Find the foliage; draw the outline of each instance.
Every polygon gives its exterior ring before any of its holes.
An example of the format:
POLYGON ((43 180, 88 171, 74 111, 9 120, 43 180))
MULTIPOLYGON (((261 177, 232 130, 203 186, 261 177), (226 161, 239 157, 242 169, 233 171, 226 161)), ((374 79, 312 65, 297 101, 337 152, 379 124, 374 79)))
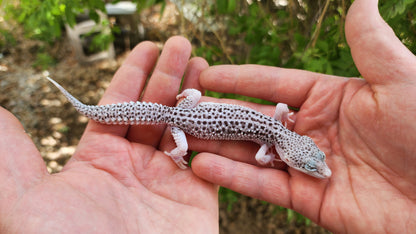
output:
MULTIPOLYGON (((98 23, 100 19, 98 11, 105 13, 106 11, 105 6, 106 2, 102 0, 20 0, 20 4, 13 4, 13 1, 6 5, 6 12, 10 12, 9 16, 15 19, 24 26, 27 36, 41 40, 41 41, 52 42, 59 38, 62 33, 63 25, 66 24, 73 26, 77 23, 77 16, 81 14, 87 14, 89 18, 98 23)), ((138 10, 139 10, 162 1, 160 0, 135 0, 134 2, 138 4, 138 10)), ((101 37, 105 42, 109 39, 101 37)), ((118 2, 118 0, 113 0, 112 2, 118 2)))
POLYGON ((36 54, 36 58, 33 64, 31 65, 35 68, 36 68, 40 70, 44 70, 51 66, 55 65, 56 64, 56 60, 51 56, 47 53, 44 52, 40 52, 36 54))
POLYGON ((294 221, 298 223, 303 223, 308 226, 311 224, 311 220, 296 212, 292 210, 288 209, 286 209, 287 211, 287 221, 289 222, 294 221))
POLYGON ((12 33, 7 30, 0 28, 0 49, 3 50, 5 48, 12 47, 16 45, 16 40, 12 34, 12 33))
POLYGON ((97 13, 97 10, 105 12, 104 1, 100 0, 86 0, 82 1, 78 0, 20 0, 20 4, 16 5, 7 5, 8 12, 11 12, 11 16, 24 26, 27 36, 48 42, 52 42, 61 36, 62 30, 62 26, 66 23, 72 26, 76 24, 76 16, 81 13, 88 12, 89 17, 97 22, 99 21, 99 17, 97 13))
MULTIPOLYGON (((200 43, 207 46, 196 49, 196 54, 207 58, 211 64, 224 63, 242 64, 246 63, 259 64, 302 69, 317 72, 352 77, 358 77, 359 73, 354 64, 344 36, 344 26, 346 13, 352 1, 340 0, 303 1, 303 5, 296 1, 287 1, 288 5, 277 5, 273 3, 278 1, 254 1, 250 4, 245 1, 227 1, 217 0, 205 17, 215 16, 215 22, 224 22, 225 28, 220 32, 221 36, 216 38, 225 38, 219 43, 200 43), (218 48, 222 48, 223 54, 218 53, 218 48)), ((416 12, 416 0, 404 0, 396 1, 380 0, 380 13, 394 29, 397 35, 412 52, 416 54, 416 20, 414 12, 416 12)))
POLYGON ((408 47, 415 55, 416 53, 416 0, 406 0, 390 1, 384 0, 380 2, 380 10, 381 14, 390 26, 392 26, 397 36, 401 39, 402 43, 408 47))
MULTIPOLYGON (((221 60, 222 63, 227 62, 238 64, 249 63, 302 69, 329 74, 334 74, 346 76, 358 76, 359 74, 351 58, 349 48, 346 43, 343 32, 343 28, 346 10, 349 4, 344 1, 332 1, 328 0, 314 1, 305 1, 304 6, 295 1, 288 1, 288 5, 277 5, 272 1, 254 1, 250 4, 245 1, 225 1, 217 0, 217 3, 210 12, 215 12, 217 21, 225 20, 224 38, 228 39, 223 47, 231 48, 232 53, 221 58, 231 58, 231 61, 221 60)), ((207 47, 196 52, 202 56, 210 59, 219 46, 214 44, 207 47), (212 46, 212 51, 208 48, 212 46)), ((215 64, 217 61, 209 61, 215 64)))
MULTIPOLYGON (((87 48, 87 54, 93 54, 102 51, 107 50, 114 39, 114 34, 117 34, 118 28, 114 30, 111 30, 111 32, 101 31, 94 32, 94 31, 88 33, 80 36, 83 38, 87 41, 90 41, 90 43, 85 43, 90 46, 87 48)), ((101 25, 105 27, 110 25, 108 20, 102 20, 101 25)))
POLYGON ((222 187, 220 187, 219 192, 219 201, 227 204, 227 210, 232 210, 232 208, 233 204, 237 202, 242 195, 229 189, 222 187))

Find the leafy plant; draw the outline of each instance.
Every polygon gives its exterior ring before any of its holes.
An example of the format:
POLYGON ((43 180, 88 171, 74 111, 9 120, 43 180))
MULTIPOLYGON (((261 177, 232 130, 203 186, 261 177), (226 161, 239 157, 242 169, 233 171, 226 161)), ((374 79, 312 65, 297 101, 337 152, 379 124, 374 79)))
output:
POLYGON ((416 54, 416 0, 403 0, 393 1, 382 0, 380 3, 380 10, 381 14, 388 24, 392 26, 397 36, 401 39, 402 43, 408 47, 410 51, 416 54))
POLYGON ((3 49, 15 46, 17 42, 16 41, 16 40, 12 34, 12 33, 7 30, 0 28, 0 50, 4 50, 3 49))
POLYGON ((51 56, 48 53, 42 52, 36 54, 36 58, 32 65, 34 67, 40 70, 44 70, 51 66, 55 65, 56 64, 56 60, 51 56))
POLYGON ((62 26, 66 23, 72 26, 76 24, 76 16, 81 13, 88 12, 90 18, 98 22, 99 18, 97 10, 105 12, 105 6, 104 1, 98 0, 87 0, 83 1, 75 0, 20 0, 20 4, 7 6, 8 10, 12 13, 12 17, 24 26, 27 36, 48 42, 52 42, 61 36, 62 32, 62 26))
MULTIPOLYGON (((64 23, 73 27, 77 22, 77 16, 82 13, 88 14, 89 18, 98 23, 100 18, 97 12, 100 11, 106 14, 105 3, 107 2, 100 0, 24 0, 20 0, 19 4, 6 4, 6 12, 11 12, 10 17, 15 19, 24 26, 27 36, 41 40, 41 41, 52 42, 61 36, 64 23)), ((138 11, 162 1, 160 0, 138 0, 132 1, 138 4, 138 11)), ((118 0, 113 0, 112 2, 118 2, 118 0)))
POLYGON ((229 189, 222 187, 220 187, 219 192, 219 198, 220 202, 228 204, 227 205, 227 210, 232 210, 233 204, 237 202, 242 195, 229 189))

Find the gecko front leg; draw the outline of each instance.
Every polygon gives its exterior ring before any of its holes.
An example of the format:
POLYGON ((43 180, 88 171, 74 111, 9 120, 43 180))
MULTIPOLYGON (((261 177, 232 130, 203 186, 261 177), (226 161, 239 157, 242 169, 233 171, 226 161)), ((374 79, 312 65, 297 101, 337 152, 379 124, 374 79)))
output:
POLYGON ((287 122, 295 123, 292 117, 294 113, 290 113, 287 104, 282 103, 278 103, 276 106, 275 112, 273 118, 281 122, 286 128, 287 126, 287 122))
POLYGON ((264 144, 263 144, 258 151, 255 156, 256 161, 261 165, 265 165, 269 163, 273 166, 273 161, 275 160, 275 156, 272 152, 271 154, 269 153, 268 152, 271 146, 272 145, 264 144))
MULTIPOLYGON (((187 162, 182 158, 187 154, 188 146, 185 133, 181 129, 177 127, 171 127, 171 133, 176 144, 176 148, 169 152, 165 151, 164 153, 172 158, 173 161, 177 164, 179 168, 184 169, 188 168, 186 166, 187 162)), ((178 105, 178 107, 189 109, 195 107, 200 99, 201 98, 201 94, 198 90, 194 89, 186 89, 180 94, 176 96, 177 101, 181 98, 185 97, 178 105)))
MULTIPOLYGON (((276 161, 282 161, 278 158, 277 158, 273 152, 270 152, 270 145, 265 144, 260 146, 260 148, 256 154, 255 158, 258 163, 262 165, 265 165, 269 163, 273 166, 274 166, 273 162, 276 161)), ((276 106, 275 112, 273 118, 281 122, 285 127, 287 126, 287 122, 292 122, 293 124, 294 120, 291 118, 293 114, 294 113, 290 113, 287 105, 282 103, 278 103, 276 106)))

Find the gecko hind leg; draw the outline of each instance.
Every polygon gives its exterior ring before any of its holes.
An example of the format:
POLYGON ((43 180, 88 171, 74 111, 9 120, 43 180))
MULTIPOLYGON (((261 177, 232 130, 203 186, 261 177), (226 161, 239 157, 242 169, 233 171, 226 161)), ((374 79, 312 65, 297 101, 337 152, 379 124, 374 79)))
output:
MULTIPOLYGON (((164 153, 172 158, 173 161, 177 164, 180 169, 187 169, 186 164, 188 164, 183 157, 187 154, 188 146, 185 133, 181 129, 177 127, 171 127, 171 133, 173 137, 177 147, 169 152, 165 151, 164 153)), ((200 91, 193 89, 186 89, 180 94, 176 96, 177 101, 178 99, 185 98, 179 102, 178 107, 189 109, 195 107, 198 103, 201 97, 200 91)))
POLYGON ((201 92, 195 89, 185 89, 182 93, 176 96, 176 99, 179 100, 180 98, 184 98, 183 100, 179 102, 178 107, 189 109, 195 107, 198 103, 201 97, 201 92))
POLYGON ((169 152, 165 151, 164 153, 172 158, 172 160, 176 163, 178 167, 182 169, 186 169, 188 167, 185 165, 189 164, 182 158, 187 154, 188 146, 185 134, 182 130, 176 127, 171 127, 171 132, 177 147, 169 152))

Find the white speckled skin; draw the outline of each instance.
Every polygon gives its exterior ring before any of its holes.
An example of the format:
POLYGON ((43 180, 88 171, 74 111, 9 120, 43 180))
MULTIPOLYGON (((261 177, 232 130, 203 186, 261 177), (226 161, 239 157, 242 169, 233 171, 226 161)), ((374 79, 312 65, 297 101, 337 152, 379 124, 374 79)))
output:
POLYGON ((317 178, 327 178, 331 176, 331 171, 325 163, 325 155, 309 137, 300 135, 287 129, 280 121, 283 119, 288 120, 288 109, 279 104, 275 114, 275 118, 269 117, 249 108, 237 105, 213 103, 207 102, 197 104, 201 96, 199 91, 192 89, 184 90, 176 99, 185 97, 177 107, 170 107, 159 104, 142 102, 130 102, 106 105, 85 105, 79 101, 52 79, 48 78, 68 99, 80 113, 95 121, 106 124, 125 124, 129 125, 146 124, 167 124, 172 127, 172 132, 177 148, 165 153, 171 157, 180 168, 186 168, 186 162, 183 158, 187 153, 188 146, 184 132, 202 139, 225 140, 244 140, 256 142, 261 145, 255 159, 262 165, 274 162, 276 156, 270 151, 270 147, 274 146, 281 159, 289 166, 317 178))

